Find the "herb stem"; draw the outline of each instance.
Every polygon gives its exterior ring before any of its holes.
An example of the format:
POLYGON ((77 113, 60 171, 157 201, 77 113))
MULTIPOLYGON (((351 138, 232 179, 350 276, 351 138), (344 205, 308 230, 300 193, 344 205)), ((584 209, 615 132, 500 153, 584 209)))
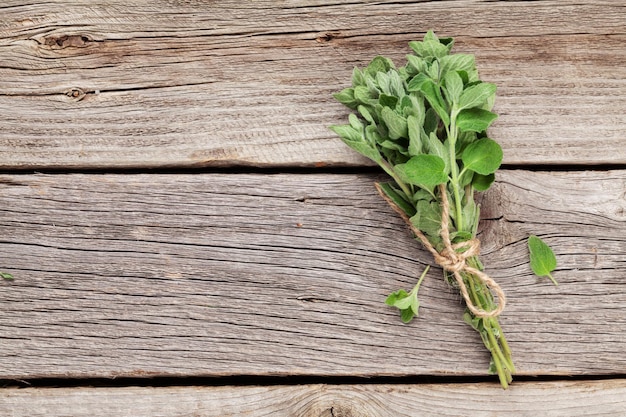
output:
POLYGON ((418 291, 421 284, 428 272, 430 268, 430 265, 427 265, 427 266, 421 275, 417 283, 413 289, 412 292, 415 292, 416 295, 418 291))
POLYGON ((398 175, 390 164, 386 160, 382 159, 383 160, 378 161, 379 164, 388 175, 390 175, 405 194, 409 199, 413 194, 413 193, 406 183, 400 179, 398 175))
POLYGON ((551 274, 552 273, 548 273, 547 276, 551 279, 555 286, 558 286, 558 282, 555 280, 551 274))
POLYGON ((458 130, 456 126, 456 119, 458 115, 458 111, 456 108, 456 103, 453 103, 450 119, 450 127, 448 133, 449 154, 452 179, 451 183, 454 195, 456 217, 455 215, 456 223, 456 230, 461 231, 464 229, 463 224, 463 217, 459 186, 459 179, 460 177, 458 167, 456 160, 456 145, 458 130))

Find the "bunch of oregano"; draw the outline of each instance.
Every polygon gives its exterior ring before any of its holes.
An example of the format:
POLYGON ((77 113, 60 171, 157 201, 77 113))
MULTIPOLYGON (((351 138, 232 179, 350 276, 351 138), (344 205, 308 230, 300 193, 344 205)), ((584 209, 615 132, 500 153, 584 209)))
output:
MULTIPOLYGON (((357 112, 349 115, 349 124, 330 127, 349 146, 380 165, 393 181, 376 185, 382 196, 405 220, 419 239, 443 268, 445 278, 463 294, 467 307, 464 318, 480 335, 491 356, 490 372, 497 373, 503 387, 507 387, 515 370, 508 344, 497 318, 504 307, 505 299, 500 287, 484 273, 478 257, 478 241, 476 237, 479 220, 479 207, 474 200, 474 194, 488 189, 494 181, 494 173, 502 162, 502 151, 498 143, 487 137, 486 130, 498 116, 491 111, 495 99, 496 85, 480 81, 473 54, 451 54, 453 38, 438 38, 431 30, 422 41, 409 43, 413 53, 407 56, 407 65, 398 69, 390 59, 380 56, 373 59, 366 68, 353 70, 351 87, 334 95, 336 99, 357 112)), ((418 312, 417 292, 426 270, 412 291, 399 290, 387 297, 387 304, 400 308, 402 320, 408 323, 418 312)))

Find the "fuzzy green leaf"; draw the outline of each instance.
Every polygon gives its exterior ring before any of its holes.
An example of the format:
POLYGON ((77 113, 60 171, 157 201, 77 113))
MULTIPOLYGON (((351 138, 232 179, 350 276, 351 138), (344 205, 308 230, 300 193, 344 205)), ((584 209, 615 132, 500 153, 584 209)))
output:
POLYGON ((355 98, 354 93, 354 88, 346 88, 341 91, 333 95, 334 98, 342 104, 352 109, 356 109, 358 102, 355 98))
POLYGON ((477 191, 485 191, 489 189, 495 180, 495 175, 496 174, 492 173, 487 175, 478 174, 474 174, 472 181, 472 187, 477 191))
POLYGON ((421 125, 418 120, 415 116, 410 115, 407 119, 407 123, 408 131, 409 142, 408 151, 411 156, 415 156, 423 153, 423 146, 421 138, 421 125))
POLYGON ((474 132, 484 132, 498 116, 490 111, 478 108, 471 108, 460 111, 457 117, 457 127, 463 132, 471 131, 474 132))
POLYGON ((542 240, 538 237, 533 235, 528 238, 528 244, 530 255, 530 265, 533 272, 538 276, 547 276, 552 280, 555 285, 558 285, 557 281, 553 278, 551 274, 557 266, 556 258, 551 248, 542 240))
POLYGON ((447 55, 449 51, 448 47, 437 40, 429 39, 425 37, 423 41, 414 41, 409 43, 409 45, 413 50, 417 56, 424 58, 440 58, 447 55))
POLYGON ((368 158, 376 162, 383 160, 377 149, 366 141, 361 132, 357 131, 351 125, 335 125, 328 127, 341 137, 344 142, 353 149, 368 158))
POLYGON ((391 69, 395 68, 393 61, 388 58, 381 56, 377 56, 367 66, 364 71, 366 73, 372 77, 376 77, 379 72, 386 73, 391 69))
POLYGON ((467 146, 462 155, 462 160, 465 168, 483 175, 488 175, 494 173, 499 167, 501 163, 503 155, 500 145, 496 142, 488 138, 483 138, 472 143, 467 146))
POLYGON ((405 118, 399 115, 394 111, 387 107, 383 107, 381 113, 381 118, 385 123, 388 129, 389 133, 389 137, 392 139, 397 139, 402 137, 406 138, 408 135, 408 131, 407 122, 405 118))
POLYGON ((411 223, 420 230, 431 237, 438 237, 441 229, 441 207, 438 203, 421 200, 417 204, 417 212, 414 216, 410 218, 411 223))
POLYGON ((371 105, 377 103, 377 97, 372 97, 370 90, 367 86, 358 86, 354 88, 354 99, 357 103, 362 104, 369 104, 371 105))
POLYGON ((448 73, 444 78, 445 88, 446 95, 450 103, 454 102, 458 102, 463 90, 463 81, 460 76, 456 71, 448 73))
POLYGON ((435 155, 421 154, 412 157, 404 164, 397 165, 396 169, 400 174, 408 183, 416 185, 435 186, 446 182, 448 178, 445 168, 445 162, 439 157, 435 155))
POLYGON ((424 95, 424 96, 441 120, 447 125, 451 124, 450 123, 450 119, 447 108, 440 89, 432 80, 429 79, 420 85, 420 90, 424 95))
POLYGON ((446 175, 449 175, 451 171, 450 162, 450 155, 448 145, 441 142, 441 141, 433 131, 428 135, 424 135, 423 138, 427 148, 428 154, 435 155, 442 159, 445 165, 445 171, 446 175))
POLYGON ((398 207, 404 212, 407 216, 412 217, 416 212, 415 208, 409 203, 408 198, 402 191, 396 189, 389 183, 378 183, 378 188, 398 207))
POLYGON ((470 54, 453 54, 441 58, 439 60, 441 67, 440 67, 442 74, 446 74, 453 71, 455 72, 462 71, 469 72, 475 69, 475 57, 470 54))
POLYGON ((365 81, 363 74, 360 69, 359 69, 355 67, 353 70, 352 79, 352 86, 355 87, 359 85, 364 85, 365 81))
POLYGON ((496 85, 491 83, 480 83, 475 85, 471 86, 464 90, 459 100, 459 109, 464 109, 477 107, 481 107, 488 103, 489 99, 496 95, 496 85))

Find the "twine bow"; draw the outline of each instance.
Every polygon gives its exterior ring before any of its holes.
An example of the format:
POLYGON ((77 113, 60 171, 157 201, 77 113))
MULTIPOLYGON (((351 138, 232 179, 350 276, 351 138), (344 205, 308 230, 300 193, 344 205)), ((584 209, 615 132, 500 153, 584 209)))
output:
POLYGON ((500 286, 490 277, 485 273, 467 264, 467 259, 479 255, 480 245, 479 239, 474 238, 466 241, 453 244, 450 239, 449 222, 449 203, 446 189, 444 184, 439 186, 442 212, 441 229, 440 235, 443 240, 444 248, 440 253, 436 250, 425 235, 416 227, 412 223, 406 213, 395 204, 384 192, 378 183, 375 183, 376 189, 386 202, 401 216, 428 251, 432 253, 436 263, 445 270, 451 272, 455 278, 468 308, 476 317, 486 318, 498 316, 505 309, 506 298, 500 286), (499 300, 495 310, 487 311, 477 307, 472 301, 461 273, 471 274, 479 279, 485 286, 493 291, 499 300))

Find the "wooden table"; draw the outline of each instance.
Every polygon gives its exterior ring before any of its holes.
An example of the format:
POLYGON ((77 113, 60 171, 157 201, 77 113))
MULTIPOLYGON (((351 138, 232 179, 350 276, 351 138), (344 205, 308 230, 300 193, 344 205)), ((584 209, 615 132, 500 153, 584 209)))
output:
POLYGON ((337 416, 525 416, 624 415, 626 408, 626 5, 621 1, 419 1, 395 2, 302 0, 286 1, 29 1, 5 0, 0 7, 0 270, 12 273, 16 280, 0 282, 0 416, 337 416), (381 53, 403 65, 408 41, 420 39, 428 29, 456 38, 455 52, 475 53, 482 78, 499 86, 496 110, 501 116, 489 132, 504 148, 505 160, 494 187, 480 197, 482 258, 490 275, 500 283, 510 300, 501 320, 519 368, 513 386, 505 392, 487 372, 488 356, 477 334, 460 319, 464 308, 459 295, 442 281, 440 269, 432 268, 420 292, 420 318, 405 326, 383 300, 390 291, 410 286, 431 258, 372 187, 382 173, 344 145, 326 126, 344 122, 348 112, 330 95, 348 85, 352 69, 381 53), (531 233, 541 236, 558 254, 557 286, 533 275, 527 264, 526 239, 531 233))

